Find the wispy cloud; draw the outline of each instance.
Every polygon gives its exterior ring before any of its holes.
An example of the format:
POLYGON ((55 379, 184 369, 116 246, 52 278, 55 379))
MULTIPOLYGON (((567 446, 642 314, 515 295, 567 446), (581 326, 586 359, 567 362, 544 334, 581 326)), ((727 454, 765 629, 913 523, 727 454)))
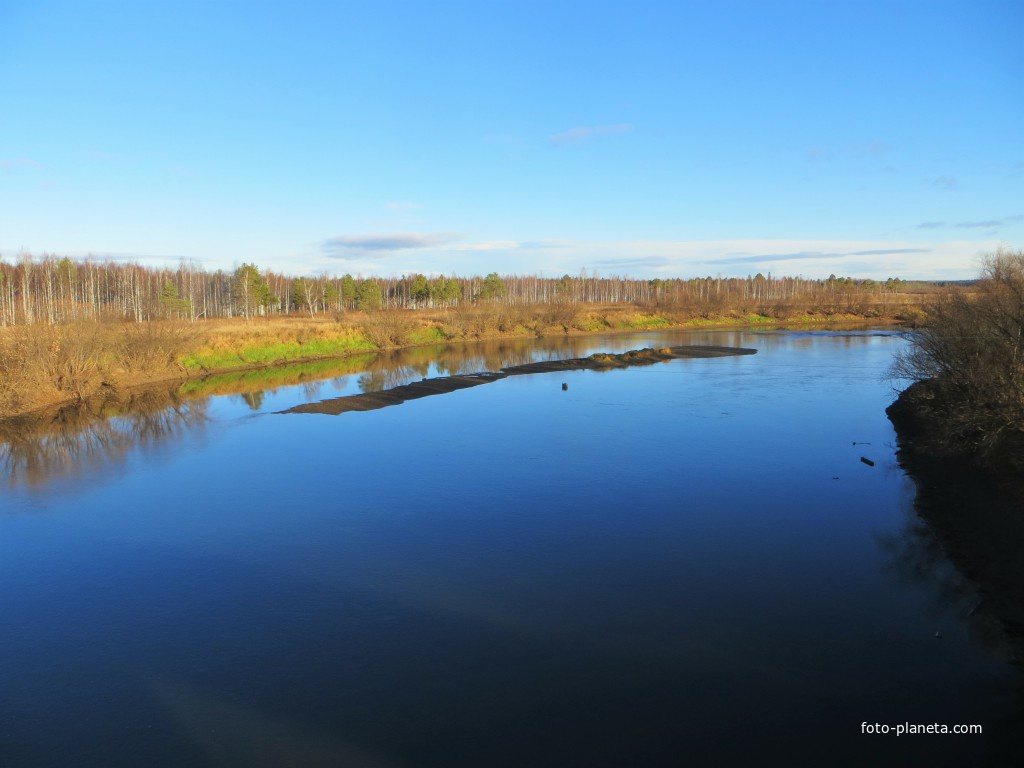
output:
POLYGON ((581 142, 595 137, 631 133, 635 127, 631 124, 626 123, 622 124, 577 127, 548 137, 549 143, 558 146, 581 142))
POLYGON ((957 223, 955 226, 959 228, 972 229, 992 229, 998 227, 1002 221, 999 220, 979 220, 975 221, 968 221, 957 223))
POLYGON ((445 245, 458 239, 455 235, 443 233, 388 233, 354 236, 340 236, 327 239, 321 243, 320 250, 328 257, 340 259, 356 259, 365 255, 382 256, 398 251, 433 248, 445 245))
POLYGON ((861 256, 884 255, 912 254, 921 253, 927 253, 931 252, 931 248, 892 248, 890 249, 880 249, 855 251, 844 254, 838 254, 845 256, 861 256))
POLYGON ((781 238, 721 240, 627 240, 599 241, 564 239, 504 240, 478 232, 477 237, 419 232, 391 233, 333 238, 318 249, 321 269, 340 264, 353 273, 380 274, 384 265, 395 274, 481 274, 487 272, 554 275, 577 274, 583 266, 603 274, 627 274, 638 278, 711 276, 735 277, 757 272, 822 278, 831 273, 878 279, 894 276, 929 279, 961 279, 977 275, 980 255, 998 248, 1000 241, 985 236, 984 230, 956 230, 948 223, 949 230, 970 238, 937 242, 918 240, 812 240, 781 238))
POLYGON ((574 245, 573 241, 567 240, 534 240, 519 242, 519 248, 526 250, 554 249, 570 247, 574 245))
POLYGON ((751 255, 729 255, 723 258, 711 259, 707 263, 722 264, 739 264, 803 260, 822 260, 839 259, 854 256, 875 256, 905 254, 928 253, 931 249, 921 248, 894 248, 892 249, 877 249, 856 251, 838 252, 804 251, 789 253, 778 253, 751 255))
POLYGON ((953 177, 944 175, 936 178, 932 181, 932 185, 940 189, 950 190, 954 190, 958 188, 959 184, 957 179, 953 177))
POLYGON ((816 259, 829 259, 840 258, 846 254, 832 254, 814 251, 804 251, 806 252, 747 255, 730 255, 723 258, 708 259, 706 263, 717 264, 737 264, 758 263, 768 261, 786 261, 816 259))
POLYGON ((1014 215, 995 219, 958 222, 955 226, 959 228, 974 229, 974 228, 985 229, 992 229, 997 228, 1003 225, 1024 221, 1024 215, 1014 215))
POLYGON ((937 229, 946 226, 946 222, 942 221, 927 221, 919 224, 915 227, 916 229, 925 230, 937 229))
POLYGON ((13 158, 0 158, 0 170, 10 170, 22 168, 34 168, 39 166, 39 163, 29 158, 23 157, 17 157, 13 158))
POLYGON ((664 266, 670 263, 670 260, 661 256, 646 256, 648 257, 624 258, 598 260, 595 265, 602 268, 625 269, 651 267, 651 268, 664 266))
POLYGON ((472 242, 459 244, 449 247, 453 251, 500 251, 517 249, 521 246, 517 241, 511 240, 498 240, 494 241, 472 242))

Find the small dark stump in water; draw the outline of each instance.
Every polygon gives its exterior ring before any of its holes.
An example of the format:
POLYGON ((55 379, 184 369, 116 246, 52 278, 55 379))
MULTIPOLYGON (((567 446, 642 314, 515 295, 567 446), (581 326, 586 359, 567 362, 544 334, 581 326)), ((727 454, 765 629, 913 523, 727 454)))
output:
POLYGON ((875 462, 863 456, 859 458, 861 462, 869 466, 875 466, 875 462))
POLYGON ((561 387, 563 392, 568 390, 568 383, 562 383, 561 387))

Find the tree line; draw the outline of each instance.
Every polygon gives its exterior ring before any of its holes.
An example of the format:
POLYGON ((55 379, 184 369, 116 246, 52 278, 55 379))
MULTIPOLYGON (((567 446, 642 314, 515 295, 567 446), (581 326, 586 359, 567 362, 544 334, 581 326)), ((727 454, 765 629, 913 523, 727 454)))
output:
POLYGON ((131 262, 23 254, 11 263, 0 258, 0 326, 41 323, 52 325, 83 320, 119 319, 140 322, 157 319, 249 318, 302 313, 312 316, 356 310, 452 308, 482 302, 513 306, 592 303, 623 304, 705 312, 739 309, 758 311, 778 305, 796 303, 842 312, 863 296, 898 292, 906 285, 895 277, 883 282, 831 276, 824 280, 757 275, 744 278, 636 279, 585 273, 552 278, 533 275, 431 276, 416 274, 398 277, 291 276, 246 263, 233 270, 207 270, 187 261, 174 268, 147 267, 131 262))

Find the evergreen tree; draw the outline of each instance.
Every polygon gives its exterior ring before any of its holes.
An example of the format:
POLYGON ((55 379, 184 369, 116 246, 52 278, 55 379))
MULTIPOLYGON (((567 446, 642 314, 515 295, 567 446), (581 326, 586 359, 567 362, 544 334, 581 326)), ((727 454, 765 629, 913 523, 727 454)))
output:
POLYGON ((178 290, 174 282, 168 279, 161 290, 159 296, 159 302, 168 316, 175 314, 190 312, 191 304, 189 300, 180 298, 178 290))
POLYGON ((410 287, 410 295, 414 304, 419 305, 428 303, 431 297, 430 285, 426 278, 422 275, 417 275, 413 280, 410 287))
POLYGON ((359 284, 357 291, 356 299, 357 307, 363 310, 378 310, 382 307, 383 301, 381 286, 375 279, 368 279, 359 284))
POLYGON ((341 292, 341 301, 344 308, 349 309, 356 307, 357 293, 357 284, 350 274, 346 274, 341 279, 340 294, 341 292))
POLYGON ((232 294, 239 310, 247 318, 267 307, 274 303, 274 299, 266 280, 260 273, 257 267, 251 264, 244 264, 234 272, 232 284, 232 294))
POLYGON ((494 300, 505 296, 507 289, 505 282, 496 272, 492 272, 485 277, 481 288, 476 297, 481 300, 494 300))

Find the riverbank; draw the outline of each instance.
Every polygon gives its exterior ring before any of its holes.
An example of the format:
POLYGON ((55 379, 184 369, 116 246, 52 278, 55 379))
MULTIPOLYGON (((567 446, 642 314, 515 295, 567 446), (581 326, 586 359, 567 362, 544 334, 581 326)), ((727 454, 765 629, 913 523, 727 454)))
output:
POLYGON ((407 310, 347 313, 342 316, 284 317, 197 322, 98 323, 57 326, 23 326, 3 329, 0 339, 0 418, 9 418, 56 405, 99 398, 109 400, 154 384, 197 381, 216 375, 273 368, 287 364, 346 359, 388 350, 481 340, 556 337, 671 329, 767 329, 856 327, 900 324, 913 318, 913 309, 885 316, 873 311, 867 314, 815 314, 807 312, 779 317, 739 311, 699 317, 626 305, 574 305, 556 317, 552 307, 516 307, 481 306, 445 311, 407 310))

